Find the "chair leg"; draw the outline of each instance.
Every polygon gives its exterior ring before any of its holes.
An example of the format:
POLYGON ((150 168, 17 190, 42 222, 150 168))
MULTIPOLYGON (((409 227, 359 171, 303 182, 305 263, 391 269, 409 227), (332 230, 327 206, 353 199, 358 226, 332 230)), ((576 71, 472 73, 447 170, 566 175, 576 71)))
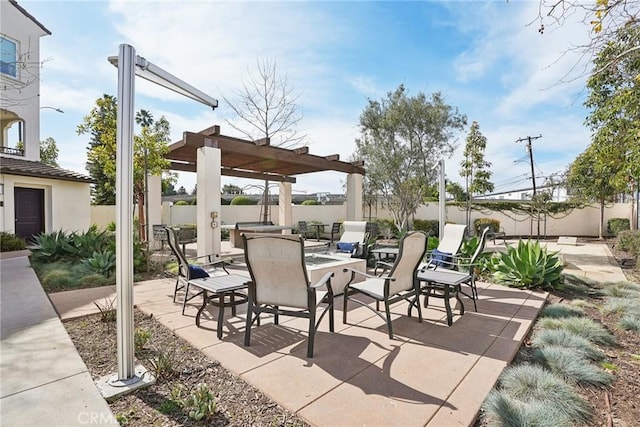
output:
POLYGON ((183 301, 182 310, 182 315, 184 315, 187 301, 188 301, 189 283, 188 281, 185 286, 183 286, 185 289, 185 293, 183 301))
POLYGON ((313 358, 314 344, 316 327, 315 322, 315 309, 311 309, 309 316, 309 330, 308 343, 307 358, 313 358))
POLYGON ((393 339, 393 333, 391 319, 390 310, 388 301, 385 300, 384 303, 385 307, 385 311, 388 329, 388 334, 390 339, 393 339))
POLYGON ((347 304, 348 298, 349 286, 348 285, 344 288, 343 293, 343 324, 347 324, 347 304))
MULTIPOLYGON (((253 301, 249 300, 246 317, 246 325, 245 332, 244 345, 246 346, 250 346, 250 337, 253 313, 253 301)), ((258 324, 259 322, 259 316, 258 318, 258 324)))
POLYGON ((176 284, 175 284, 173 300, 174 304, 176 302, 176 298, 178 290, 180 289, 179 284, 180 280, 180 276, 178 276, 176 280, 176 284))

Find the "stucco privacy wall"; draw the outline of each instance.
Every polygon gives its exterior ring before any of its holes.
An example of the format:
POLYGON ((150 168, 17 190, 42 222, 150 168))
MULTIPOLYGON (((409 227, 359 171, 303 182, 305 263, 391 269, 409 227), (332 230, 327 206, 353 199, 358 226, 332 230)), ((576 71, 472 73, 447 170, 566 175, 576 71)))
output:
POLYGON ((17 187, 44 189, 45 232, 49 233, 58 230, 82 232, 89 228, 93 221, 93 208, 90 204, 90 186, 85 183, 11 175, 3 174, 0 178, 4 184, 3 206, 1 211, 2 215, 2 230, 13 233, 15 221, 14 190, 17 187))
MULTIPOLYGON (((594 205, 581 209, 575 209, 567 216, 563 218, 548 218, 546 224, 546 235, 555 236, 563 235, 576 236, 598 236, 599 206, 594 205)), ((320 221, 327 224, 344 220, 346 216, 346 205, 321 205, 309 206, 293 205, 293 225, 300 220, 313 221, 320 221)), ((513 236, 529 236, 531 228, 530 219, 524 215, 514 217, 505 215, 499 212, 479 212, 473 211, 471 219, 488 217, 498 219, 508 235, 513 236)), ((162 224, 196 224, 196 206, 173 206, 169 203, 164 203, 162 209, 162 224)), ((226 224, 233 224, 237 221, 256 221, 260 219, 260 206, 226 206, 222 206, 221 221, 226 224)), ((97 223, 99 227, 103 227, 115 218, 115 211, 113 206, 91 206, 91 213, 92 222, 97 223)), ((619 203, 605 207, 605 222, 611 218, 631 218, 631 203, 619 203)), ((420 207, 414 217, 420 219, 438 219, 438 203, 430 203, 420 207)), ((457 207, 448 206, 447 213, 447 221, 457 223, 465 223, 465 211, 457 207)), ((372 210, 371 218, 391 218, 390 214, 384 209, 379 207, 372 210)), ((270 206, 273 223, 277 223, 278 206, 270 206)), ((369 219, 369 209, 365 208, 363 212, 365 219, 369 219)), ((541 234, 545 235, 545 222, 541 221, 541 234)), ((533 227, 535 234, 538 225, 534 223, 533 227)))

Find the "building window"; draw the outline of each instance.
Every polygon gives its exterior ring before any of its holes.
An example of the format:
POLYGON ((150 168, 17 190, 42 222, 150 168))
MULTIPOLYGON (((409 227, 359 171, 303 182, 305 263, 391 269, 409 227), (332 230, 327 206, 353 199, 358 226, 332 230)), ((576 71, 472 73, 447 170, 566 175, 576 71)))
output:
POLYGON ((0 36, 0 73, 10 76, 17 79, 17 69, 16 65, 18 60, 17 49, 17 43, 2 36, 0 36))

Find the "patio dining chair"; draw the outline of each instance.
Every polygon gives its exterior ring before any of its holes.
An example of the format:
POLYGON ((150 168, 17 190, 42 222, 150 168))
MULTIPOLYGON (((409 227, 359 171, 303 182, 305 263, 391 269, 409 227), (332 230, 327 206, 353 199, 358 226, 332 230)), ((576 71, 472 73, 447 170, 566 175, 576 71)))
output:
POLYGON ((185 289, 185 291, 182 308, 182 314, 184 315, 186 303, 197 296, 202 294, 202 290, 193 295, 189 295, 189 281, 193 279, 208 277, 220 273, 219 269, 223 269, 224 273, 229 274, 225 264, 230 261, 227 259, 222 259, 215 255, 209 255, 188 259, 185 254, 181 249, 176 230, 170 227, 164 226, 167 238, 167 242, 178 262, 178 270, 173 298, 174 303, 179 290, 185 289), (190 260, 195 263, 189 263, 190 260))
POLYGON ((344 290, 343 311, 343 323, 347 323, 347 307, 348 301, 353 301, 370 309, 386 321, 389 338, 393 340, 393 332, 390 311, 390 305, 404 299, 409 302, 408 317, 411 313, 411 307, 416 306, 418 313, 418 321, 422 323, 422 315, 419 302, 420 290, 419 283, 416 277, 417 268, 426 253, 427 234, 420 231, 414 231, 408 233, 401 239, 398 254, 393 265, 386 276, 374 276, 352 269, 344 269, 351 272, 351 277, 344 290), (362 294, 372 298, 376 301, 376 309, 372 308, 368 303, 351 296, 357 294, 362 294), (353 283, 357 275, 365 276, 365 281, 353 283), (385 317, 380 313, 379 306, 380 301, 384 303, 385 317))
POLYGON ((455 270, 461 270, 451 272, 451 274, 459 273, 459 277, 468 276, 466 280, 457 285, 453 291, 450 288, 448 293, 444 293, 444 288, 448 285, 435 282, 427 283, 423 291, 425 297, 424 306, 428 307, 428 298, 431 296, 442 298, 446 295, 455 296, 459 293, 473 300, 475 310, 477 313, 477 304, 478 294, 475 281, 478 270, 478 262, 480 257, 484 250, 487 238, 490 231, 490 227, 486 227, 482 232, 478 241, 478 245, 470 257, 465 257, 459 256, 454 258, 455 266, 455 270), (465 285, 470 287, 470 295, 461 289, 460 285, 465 285))
POLYGON ((439 268, 437 267, 453 269, 456 265, 455 258, 459 256, 459 250, 462 244, 465 235, 466 225, 462 224, 445 224, 444 229, 443 236, 441 236, 437 248, 427 253, 427 261, 419 268, 439 268))
POLYGON ((365 249, 365 244, 367 240, 367 236, 366 229, 368 224, 364 221, 346 221, 342 222, 343 232, 339 240, 336 244, 335 250, 337 254, 347 254, 353 257, 363 257, 365 249))
POLYGON ((243 235, 245 261, 251 277, 248 287, 248 304, 244 346, 250 346, 251 328, 254 322, 260 325, 260 314, 265 313, 274 314, 274 324, 278 324, 280 315, 299 317, 308 319, 308 334, 307 357, 312 358, 313 354, 315 334, 325 314, 329 313, 329 331, 334 332, 334 299, 331 283, 332 272, 327 273, 316 283, 310 284, 304 256, 304 240, 301 236, 281 235, 243 235), (316 313, 321 304, 326 305, 318 318, 316 313))
POLYGON ((306 221, 298 221, 298 234, 302 235, 305 238, 307 238, 308 232, 308 226, 306 221))

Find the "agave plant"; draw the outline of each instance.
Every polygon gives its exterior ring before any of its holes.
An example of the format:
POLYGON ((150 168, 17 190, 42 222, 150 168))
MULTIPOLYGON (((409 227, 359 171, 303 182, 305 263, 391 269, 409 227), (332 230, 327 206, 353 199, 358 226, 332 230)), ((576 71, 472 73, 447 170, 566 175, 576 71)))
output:
POLYGON ((62 259, 76 253, 76 249, 72 242, 72 237, 63 231, 59 230, 48 234, 42 233, 38 235, 34 238, 35 244, 29 247, 35 258, 51 261, 62 259))
POLYGON ((114 252, 109 250, 105 250, 101 252, 94 252, 92 257, 82 260, 81 262, 86 265, 93 270, 101 274, 106 277, 109 277, 112 271, 115 270, 116 264, 116 258, 114 252))
POLYGON ((508 245, 506 253, 501 253, 497 262, 493 263, 494 277, 497 281, 515 287, 528 289, 537 287, 557 289, 562 288, 563 277, 561 273, 563 269, 563 263, 557 252, 549 252, 536 241, 520 241, 516 247, 508 245))

